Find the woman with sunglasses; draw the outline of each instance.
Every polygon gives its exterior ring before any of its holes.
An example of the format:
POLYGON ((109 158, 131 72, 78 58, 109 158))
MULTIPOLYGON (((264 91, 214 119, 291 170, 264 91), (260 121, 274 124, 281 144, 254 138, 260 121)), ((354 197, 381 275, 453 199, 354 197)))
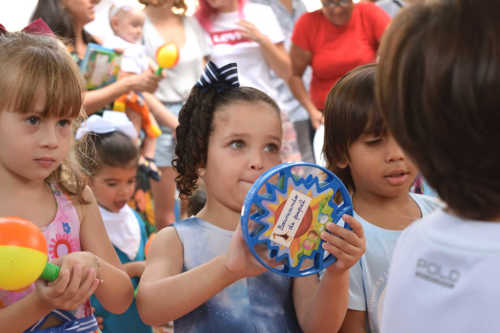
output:
POLYGON ((370 2, 363 2, 354 4, 352 0, 321 0, 322 8, 316 11, 304 14, 297 22, 294 29, 290 51, 290 55, 292 62, 292 75, 289 81, 291 91, 308 112, 313 125, 316 129, 323 121, 322 112, 329 90, 340 77, 357 66, 374 62, 381 37, 386 27, 390 21, 390 17, 380 8, 370 2), (302 80, 302 76, 307 66, 312 66, 312 79, 308 95, 302 80))

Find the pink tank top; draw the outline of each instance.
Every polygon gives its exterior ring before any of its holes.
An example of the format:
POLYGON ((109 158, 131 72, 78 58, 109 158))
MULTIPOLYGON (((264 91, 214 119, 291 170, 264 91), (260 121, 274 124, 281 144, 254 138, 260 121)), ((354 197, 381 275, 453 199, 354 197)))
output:
MULTIPOLYGON (((80 222, 77 212, 70 199, 55 186, 51 184, 51 189, 57 203, 57 211, 54 220, 49 224, 41 229, 47 241, 49 262, 67 254, 72 252, 81 251, 80 240, 80 222)), ((22 291, 13 292, 0 289, 0 308, 5 307, 18 301, 33 291, 35 287, 34 284, 22 291)), ((88 301, 72 312, 76 318, 82 318, 91 315, 90 303, 88 301)))

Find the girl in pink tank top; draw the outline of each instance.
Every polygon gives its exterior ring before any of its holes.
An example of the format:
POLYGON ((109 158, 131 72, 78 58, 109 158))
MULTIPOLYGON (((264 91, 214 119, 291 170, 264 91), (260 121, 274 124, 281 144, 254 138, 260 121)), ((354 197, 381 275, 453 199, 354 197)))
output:
POLYGON ((28 26, 37 34, 26 32, 9 33, 0 24, 0 62, 2 66, 0 78, 0 185, 0 216, 16 216, 29 220, 41 229, 47 240, 49 261, 60 266, 59 277, 52 282, 38 280, 26 289, 17 292, 0 290, 0 332, 76 332, 85 333, 98 331, 97 323, 89 305, 89 297, 93 294, 109 312, 118 313, 125 312, 133 300, 133 288, 108 238, 93 194, 69 163, 73 142, 73 123, 80 114, 82 107, 82 87, 78 68, 63 46, 53 35, 43 21, 28 26))

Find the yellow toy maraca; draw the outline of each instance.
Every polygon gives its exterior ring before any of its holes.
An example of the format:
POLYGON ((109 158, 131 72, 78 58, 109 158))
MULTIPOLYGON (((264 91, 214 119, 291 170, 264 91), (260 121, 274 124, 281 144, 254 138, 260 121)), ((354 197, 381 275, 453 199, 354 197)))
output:
POLYGON ((156 72, 157 75, 161 75, 162 70, 165 68, 170 68, 174 67, 177 63, 179 59, 179 51, 175 43, 169 42, 159 47, 156 52, 156 60, 159 66, 156 72))
POLYGON ((57 277, 59 273, 59 267, 48 262, 48 252, 46 239, 38 227, 29 221, 18 217, 0 217, 0 289, 12 291, 19 290, 27 287, 39 278, 49 281, 54 281, 57 277))

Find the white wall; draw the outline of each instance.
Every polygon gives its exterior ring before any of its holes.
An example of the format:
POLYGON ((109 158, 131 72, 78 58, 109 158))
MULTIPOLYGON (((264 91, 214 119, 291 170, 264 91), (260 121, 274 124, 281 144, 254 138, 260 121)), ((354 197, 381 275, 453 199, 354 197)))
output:
POLYGON ((8 31, 16 31, 21 30, 29 23, 29 19, 33 12, 38 0, 0 0, 0 23, 4 25, 8 31))

